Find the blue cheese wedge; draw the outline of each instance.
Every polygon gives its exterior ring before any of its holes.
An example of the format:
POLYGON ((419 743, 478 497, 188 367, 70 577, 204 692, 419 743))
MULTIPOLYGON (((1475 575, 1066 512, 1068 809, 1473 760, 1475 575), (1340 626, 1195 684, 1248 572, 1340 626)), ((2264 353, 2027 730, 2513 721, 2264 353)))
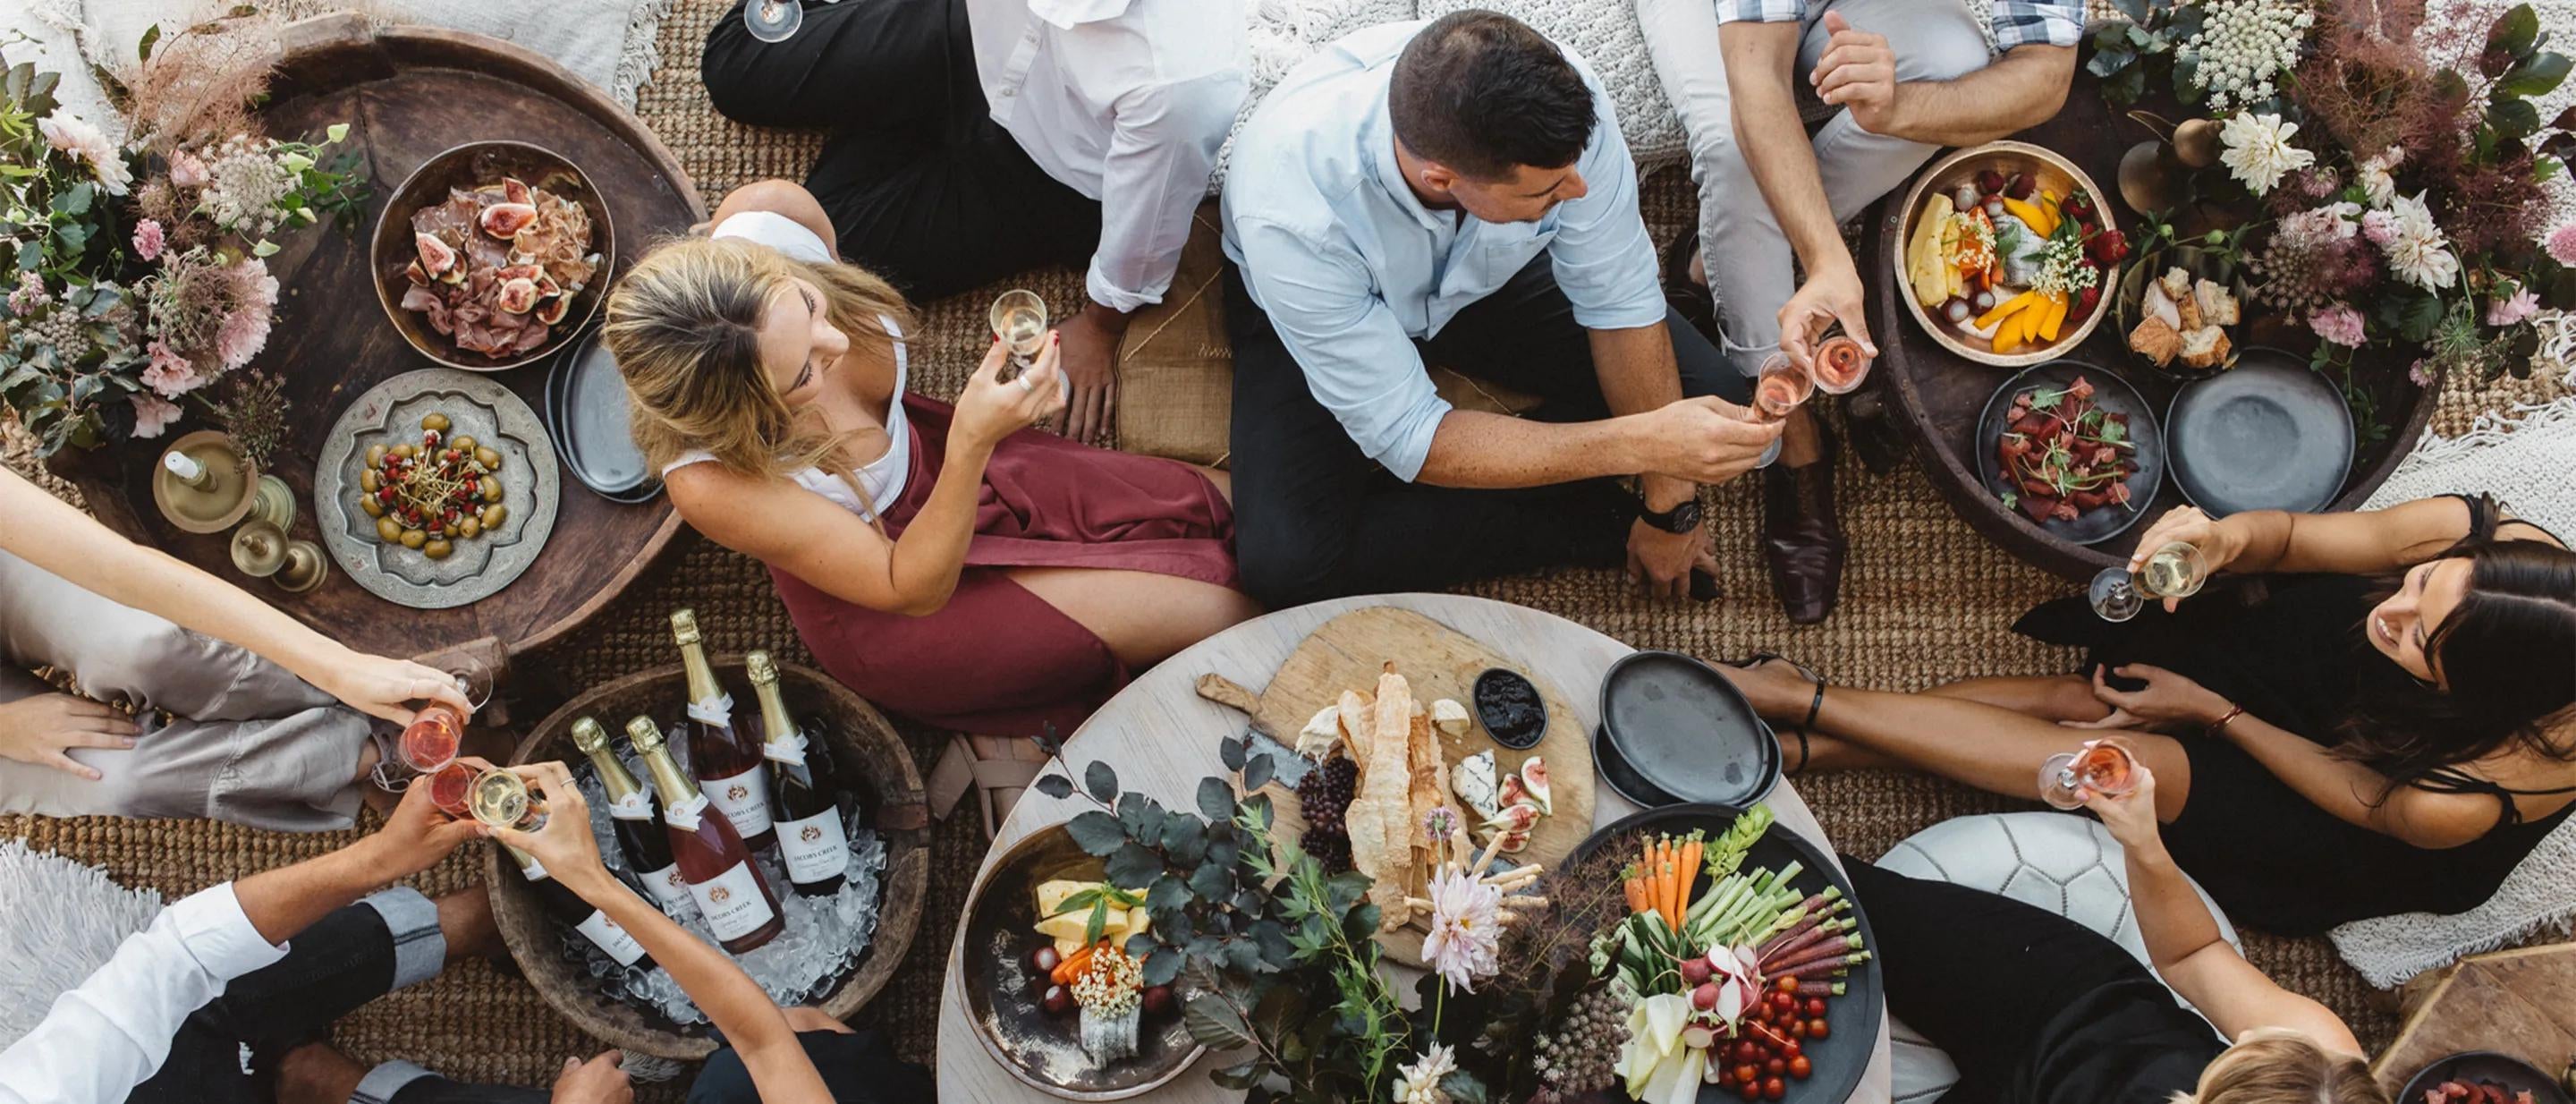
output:
POLYGON ((1490 820, 1500 813, 1500 789, 1494 754, 1489 750, 1461 759, 1452 771, 1451 788, 1462 802, 1476 813, 1479 820, 1490 820))

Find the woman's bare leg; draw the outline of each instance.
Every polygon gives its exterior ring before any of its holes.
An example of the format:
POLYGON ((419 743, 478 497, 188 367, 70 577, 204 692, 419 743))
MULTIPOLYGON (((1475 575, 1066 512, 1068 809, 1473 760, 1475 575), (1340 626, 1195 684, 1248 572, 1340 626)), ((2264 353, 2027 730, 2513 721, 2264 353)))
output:
POLYGON ((2110 709, 2094 696, 2089 681, 2081 675, 2066 674, 2049 676, 2007 676, 1970 678, 1931 688, 1922 693, 1985 703, 2049 721, 2097 721, 2109 715, 2110 709))
POLYGON ((1219 631, 1263 612, 1250 597, 1228 588, 1181 577, 1148 572, 1074 568, 1021 568, 1008 571, 1012 579, 1099 637, 1125 666, 1140 671, 1219 631))
MULTIPOLYGON (((2035 798, 2038 772, 2048 756, 2077 750, 2085 741, 2110 733, 2073 728, 1963 696, 1897 693, 1828 686, 1815 729, 1875 756, 2006 796, 2035 798)), ((1746 694, 1758 713, 1776 723, 1793 724, 1805 718, 1815 687, 1785 662, 1773 661, 1751 669, 1717 668, 1746 694)), ((2157 774, 2158 817, 2173 820, 2187 802, 2190 780, 2189 762, 2181 745, 2172 738, 2144 732, 2122 731, 2142 762, 2157 774)))
POLYGON ((1230 504, 1233 500, 1233 494, 1230 473, 1220 469, 1194 465, 1200 473, 1209 480, 1230 504))

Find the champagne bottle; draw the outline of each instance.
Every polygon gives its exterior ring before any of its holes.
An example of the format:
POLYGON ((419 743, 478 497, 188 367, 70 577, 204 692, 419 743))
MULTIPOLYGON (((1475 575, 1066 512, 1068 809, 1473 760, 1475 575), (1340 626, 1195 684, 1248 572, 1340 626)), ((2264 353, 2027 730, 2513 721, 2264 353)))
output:
POLYGON ((847 792, 826 741, 807 739, 787 709, 774 662, 765 651, 753 651, 745 659, 762 715, 765 753, 770 762, 774 821, 781 851, 794 891, 809 896, 831 896, 844 885, 849 856, 841 794, 847 792))
POLYGON ((696 911, 665 834, 655 824, 660 819, 656 794, 640 785, 617 756, 604 729, 595 718, 584 716, 574 722, 571 732, 573 743, 591 762, 606 795, 615 840, 628 866, 644 884, 649 894, 666 913, 680 915, 696 911))
POLYGON ((755 850, 772 846, 776 838, 770 821, 767 770, 760 743, 744 727, 734 724, 732 699, 720 685, 707 658, 693 610, 681 609, 671 615, 674 637, 681 650, 689 697, 689 753, 704 795, 729 820, 747 845, 755 850))
POLYGON ((505 849, 516 861, 545 911, 578 931, 600 950, 623 967, 649 971, 656 965, 642 946, 602 911, 593 907, 568 887, 555 880, 534 856, 514 846, 503 844, 505 849))
POLYGON ((691 895, 710 930, 726 950, 740 955, 768 943, 783 931, 783 919, 772 891, 731 822, 723 815, 709 815, 710 801, 681 771, 669 752, 660 726, 649 717, 632 718, 627 729, 630 740, 641 755, 660 795, 670 846, 691 895))

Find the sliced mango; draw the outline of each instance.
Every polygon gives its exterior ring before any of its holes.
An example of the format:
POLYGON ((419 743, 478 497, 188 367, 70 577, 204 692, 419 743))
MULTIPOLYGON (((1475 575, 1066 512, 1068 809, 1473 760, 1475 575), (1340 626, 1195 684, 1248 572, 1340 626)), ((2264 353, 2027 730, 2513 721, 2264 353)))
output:
POLYGON ((2069 310, 2070 304, 2066 294, 2062 293, 2052 293, 2046 314, 2040 323, 2039 338, 2044 341, 2053 342, 2057 340, 2069 310))
POLYGON ((2042 209, 2027 201, 2001 196, 2001 201, 2006 210, 2043 237, 2052 233, 2056 223, 2042 209))
POLYGON ((1992 339, 1992 351, 1998 355, 2012 353, 2023 343, 2017 320, 2003 326, 1992 339))
POLYGON ((2025 291, 2009 299, 2004 301, 1976 319, 1976 326, 1981 329, 1992 325, 2002 319, 2020 312, 2038 302, 2038 294, 2034 291, 2025 291))

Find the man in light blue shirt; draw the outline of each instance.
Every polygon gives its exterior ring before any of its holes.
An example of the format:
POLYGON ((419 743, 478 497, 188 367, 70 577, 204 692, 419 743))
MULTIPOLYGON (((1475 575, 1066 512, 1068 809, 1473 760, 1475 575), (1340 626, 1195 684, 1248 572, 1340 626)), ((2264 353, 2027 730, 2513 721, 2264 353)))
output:
POLYGON ((1509 16, 1468 10, 1430 23, 1388 24, 1344 38, 1291 71, 1237 136, 1224 196, 1229 331, 1235 354, 1232 460, 1241 570, 1248 590, 1275 607, 1344 594, 1446 587, 1468 579, 1569 564, 1628 567, 1658 593, 1674 594, 1714 567, 1696 499, 1697 484, 1728 481, 1756 465, 1779 433, 1738 406, 1748 386, 1710 343, 1669 314, 1637 200, 1636 174, 1604 90, 1585 64, 1509 16), (1454 409, 1436 395, 1424 358, 1544 399, 1532 420, 1454 409), (1636 495, 1616 482, 1640 476, 1636 495))

